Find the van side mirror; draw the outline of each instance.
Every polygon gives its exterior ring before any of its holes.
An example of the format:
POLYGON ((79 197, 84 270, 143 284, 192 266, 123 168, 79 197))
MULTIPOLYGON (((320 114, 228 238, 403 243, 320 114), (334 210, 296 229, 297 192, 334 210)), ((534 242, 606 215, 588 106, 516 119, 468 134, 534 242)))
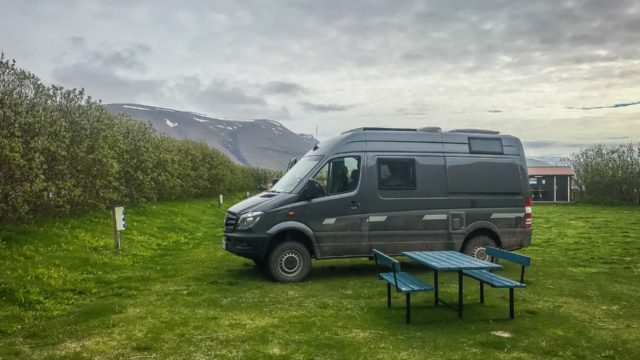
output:
POLYGON ((304 187, 302 191, 301 196, 303 200, 309 200, 320 197, 324 196, 325 194, 324 190, 321 185, 317 182, 313 180, 308 180, 304 187))
POLYGON ((291 158, 288 163, 286 170, 287 172, 290 169, 297 163, 298 159, 294 157, 295 158, 291 158))
POLYGON ((277 178, 276 179, 272 179, 271 183, 271 187, 272 187, 281 179, 277 178))

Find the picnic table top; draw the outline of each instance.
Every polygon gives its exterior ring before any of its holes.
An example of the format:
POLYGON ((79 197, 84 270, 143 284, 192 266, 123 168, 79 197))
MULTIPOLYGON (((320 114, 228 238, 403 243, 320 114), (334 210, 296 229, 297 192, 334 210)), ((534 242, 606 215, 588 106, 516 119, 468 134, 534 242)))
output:
POLYGON ((486 270, 503 269, 501 265, 486 261, 454 251, 410 251, 408 252, 403 252, 404 255, 417 262, 438 271, 477 270, 486 270))

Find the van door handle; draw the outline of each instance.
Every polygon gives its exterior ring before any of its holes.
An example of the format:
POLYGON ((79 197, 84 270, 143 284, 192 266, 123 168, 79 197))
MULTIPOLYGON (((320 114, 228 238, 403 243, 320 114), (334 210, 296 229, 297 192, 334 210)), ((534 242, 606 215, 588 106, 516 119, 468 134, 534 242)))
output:
POLYGON ((352 201, 348 203, 348 206, 352 209, 354 209, 359 207, 362 205, 358 202, 356 201, 352 201))

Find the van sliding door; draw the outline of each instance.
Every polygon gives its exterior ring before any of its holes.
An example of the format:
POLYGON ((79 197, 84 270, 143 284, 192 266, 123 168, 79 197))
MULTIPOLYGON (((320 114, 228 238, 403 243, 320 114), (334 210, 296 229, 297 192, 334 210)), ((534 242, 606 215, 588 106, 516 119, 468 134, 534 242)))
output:
POLYGON ((394 154, 379 153, 368 155, 368 184, 369 202, 368 213, 365 217, 365 223, 368 230, 370 250, 376 249, 391 254, 400 254, 405 251, 446 248, 448 243, 448 214, 446 200, 446 178, 444 157, 440 155, 394 154))

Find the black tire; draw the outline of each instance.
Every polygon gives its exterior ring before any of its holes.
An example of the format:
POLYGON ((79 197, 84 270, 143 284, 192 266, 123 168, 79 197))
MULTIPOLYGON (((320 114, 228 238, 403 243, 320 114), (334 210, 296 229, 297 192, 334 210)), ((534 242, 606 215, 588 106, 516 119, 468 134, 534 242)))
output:
POLYGON ((308 249, 301 243, 293 241, 285 241, 274 248, 269 254, 267 258, 267 267, 274 280, 280 282, 298 282, 304 280, 310 271, 311 267, 311 256, 308 249))
POLYGON ((491 237, 484 235, 478 235, 470 239, 466 242, 462 252, 467 255, 483 260, 495 262, 493 258, 487 255, 485 251, 487 246, 490 247, 497 247, 496 243, 491 237))

